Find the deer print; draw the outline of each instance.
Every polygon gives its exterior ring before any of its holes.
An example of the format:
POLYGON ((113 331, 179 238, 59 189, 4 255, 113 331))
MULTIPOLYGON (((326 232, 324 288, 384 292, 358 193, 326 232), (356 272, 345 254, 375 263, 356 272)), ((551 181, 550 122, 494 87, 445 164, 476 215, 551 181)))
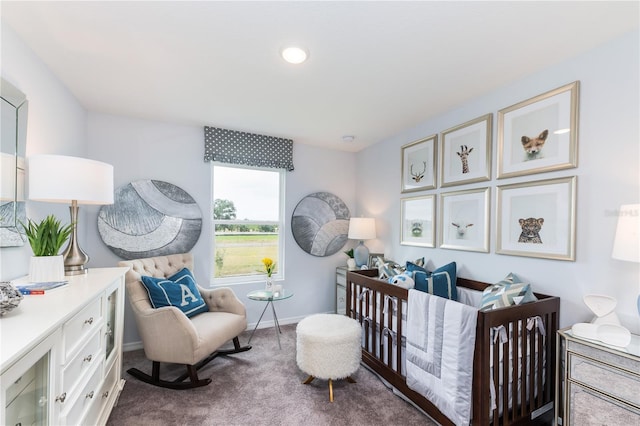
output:
POLYGON ((457 154, 460 158, 462 163, 462 173, 464 174, 469 173, 468 158, 469 154, 473 151, 474 148, 468 149, 467 145, 461 145, 460 148, 460 152, 457 152, 457 154))
POLYGON ((426 171, 426 161, 423 161, 423 169, 421 172, 415 173, 413 171, 413 164, 410 165, 410 174, 412 175, 412 179, 417 183, 419 183, 424 177, 424 175, 426 171))

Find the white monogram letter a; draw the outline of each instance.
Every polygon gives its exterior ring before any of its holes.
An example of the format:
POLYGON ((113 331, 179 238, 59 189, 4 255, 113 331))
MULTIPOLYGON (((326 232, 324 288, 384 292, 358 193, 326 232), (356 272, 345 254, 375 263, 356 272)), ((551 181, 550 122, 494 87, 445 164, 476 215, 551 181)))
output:
POLYGON ((197 302, 197 298, 195 296, 191 291, 186 285, 180 284, 182 295, 182 301, 180 306, 185 306, 192 302, 197 302), (189 303, 186 299, 188 298, 192 299, 189 303))

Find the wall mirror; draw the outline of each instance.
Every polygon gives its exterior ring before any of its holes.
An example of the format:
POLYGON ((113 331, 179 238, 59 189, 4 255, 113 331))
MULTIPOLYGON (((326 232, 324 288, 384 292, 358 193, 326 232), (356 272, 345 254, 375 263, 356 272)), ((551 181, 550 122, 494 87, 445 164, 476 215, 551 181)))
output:
POLYGON ((25 241, 20 222, 26 222, 25 189, 25 163, 28 104, 26 95, 2 78, 0 84, 1 111, 0 134, 0 247, 23 246, 25 241))

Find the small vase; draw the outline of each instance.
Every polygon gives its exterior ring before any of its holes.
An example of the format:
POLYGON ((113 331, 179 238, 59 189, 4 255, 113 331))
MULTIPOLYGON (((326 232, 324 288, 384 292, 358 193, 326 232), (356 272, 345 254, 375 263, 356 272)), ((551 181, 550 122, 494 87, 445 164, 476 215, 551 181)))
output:
POLYGON ((356 269, 356 263, 355 259, 351 258, 350 257, 347 261, 347 263, 348 269, 352 270, 356 269))
POLYGON ((265 290, 268 291, 273 291, 273 281, 272 277, 268 276, 266 280, 265 290))
POLYGON ((32 256, 30 262, 29 280, 32 282, 40 282, 61 281, 65 280, 64 262, 62 254, 57 256, 32 256))

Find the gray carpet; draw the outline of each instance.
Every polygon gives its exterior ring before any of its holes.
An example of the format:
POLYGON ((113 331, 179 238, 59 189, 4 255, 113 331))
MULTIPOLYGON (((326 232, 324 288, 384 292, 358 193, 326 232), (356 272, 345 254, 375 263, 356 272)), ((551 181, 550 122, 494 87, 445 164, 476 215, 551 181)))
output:
MULTIPOLYGON (((158 388, 139 381, 126 373, 127 369, 134 366, 147 373, 151 373, 151 362, 146 360, 142 350, 124 353, 124 375, 126 382, 118 402, 109 419, 108 425, 296 425, 435 425, 431 420, 391 391, 372 373, 362 366, 353 376, 357 383, 338 381, 334 383, 334 402, 330 404, 327 381, 315 379, 309 386, 301 384, 308 376, 297 368, 295 358, 296 340, 295 325, 282 326, 281 338, 282 350, 278 349, 274 328, 257 330, 251 342, 253 348, 248 352, 216 358, 199 372, 200 378, 212 377, 213 382, 206 387, 179 391, 158 388)), ((161 378, 172 378, 182 373, 184 369, 162 367, 161 378), (171 376, 163 376, 164 372, 177 372, 171 376)), ((240 338, 241 344, 246 344, 250 332, 245 332, 240 338)))

